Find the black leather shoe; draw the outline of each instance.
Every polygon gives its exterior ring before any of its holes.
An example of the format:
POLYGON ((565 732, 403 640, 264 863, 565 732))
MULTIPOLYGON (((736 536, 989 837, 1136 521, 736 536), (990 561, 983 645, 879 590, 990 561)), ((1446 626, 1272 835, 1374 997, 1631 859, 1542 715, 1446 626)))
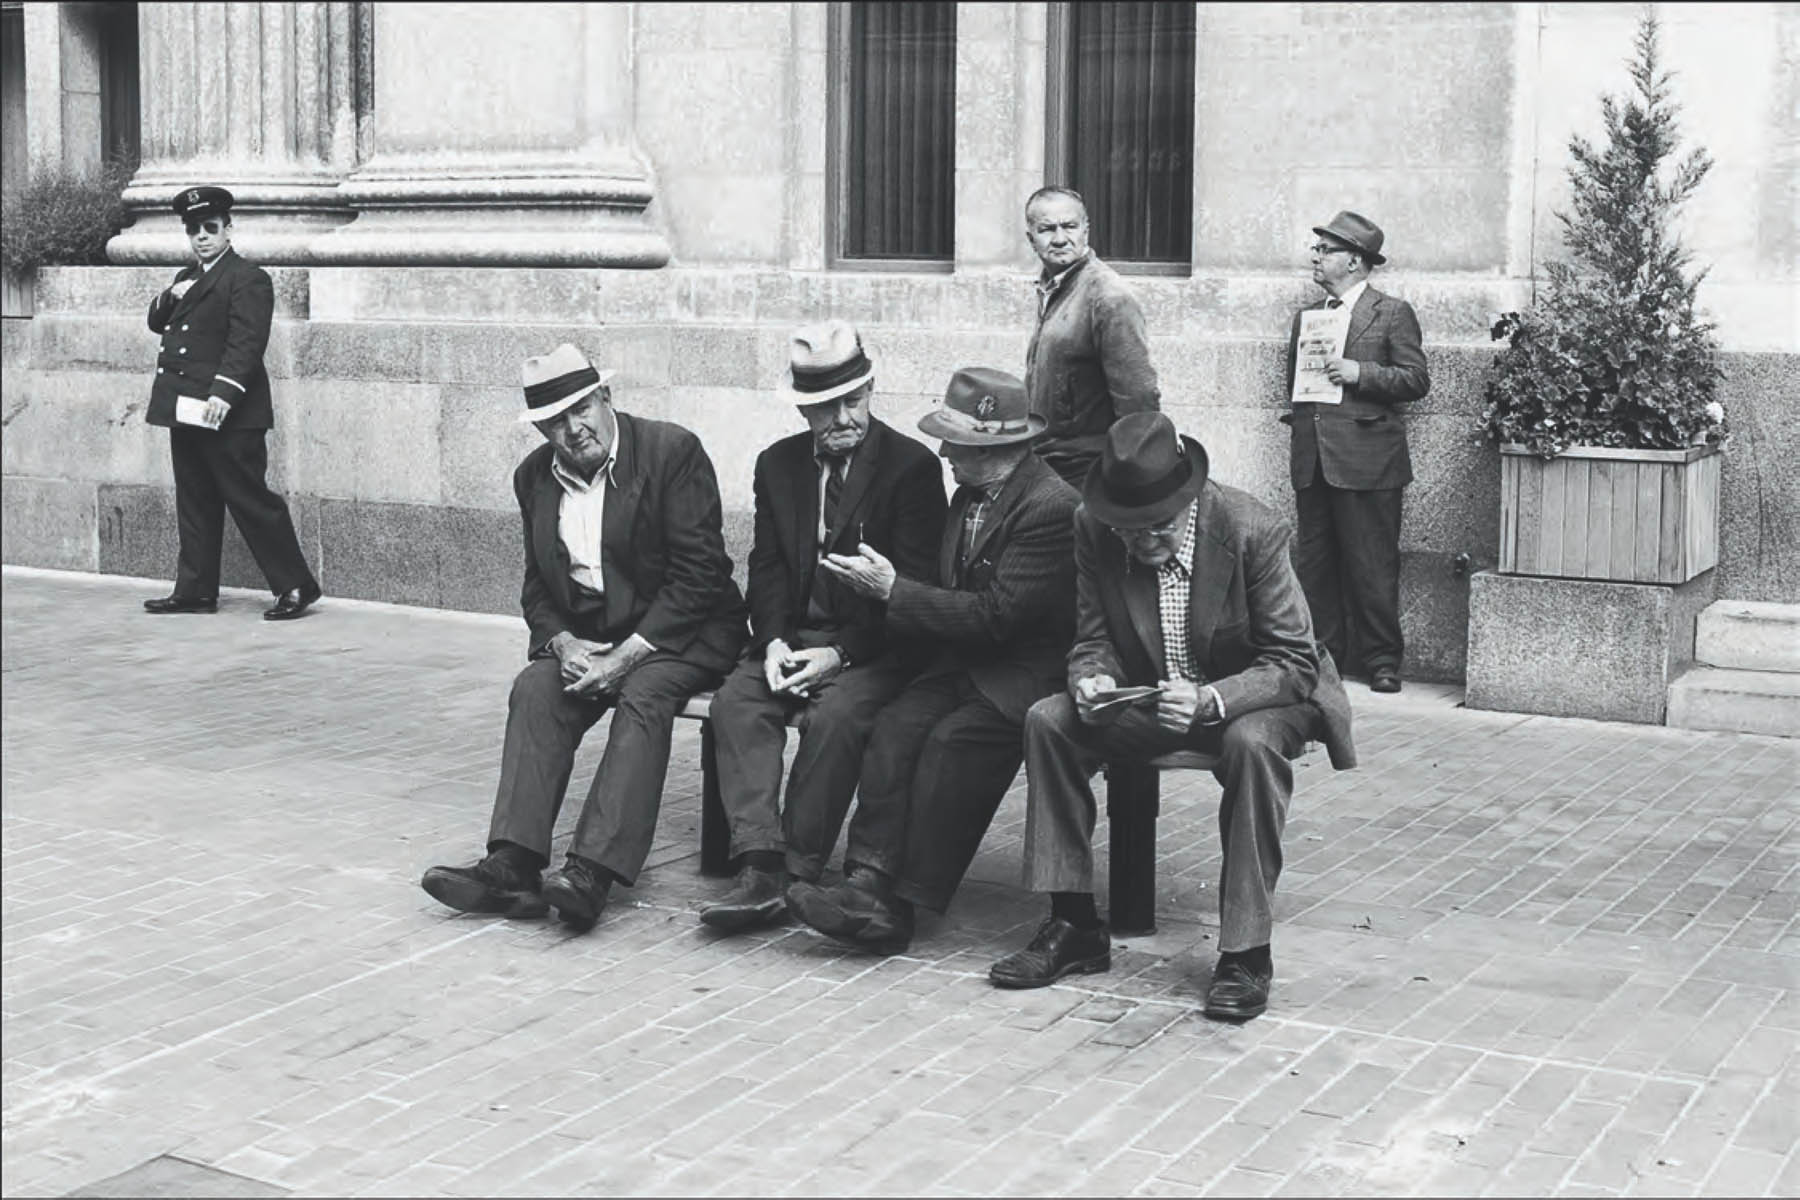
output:
POLYGON ((540 895, 540 872, 523 868, 502 855, 491 854, 471 867, 435 866, 427 869, 421 880, 422 888, 440 903, 463 912, 528 919, 547 916, 548 906, 540 895))
POLYGON ((722 900, 704 909, 699 919, 710 927, 729 933, 741 932, 775 923, 785 912, 784 890, 787 882, 785 871, 769 871, 745 864, 738 872, 731 892, 722 900))
POLYGON ((787 889, 787 905, 794 915, 813 929, 851 947, 874 954, 889 955, 903 953, 910 945, 915 925, 913 904, 893 894, 883 879, 858 869, 843 883, 826 888, 814 883, 796 882, 787 889))
POLYGON ((322 590, 316 586, 305 588, 292 588, 282 594, 273 606, 263 612, 263 619, 273 621, 294 619, 299 617, 321 598, 322 590))
POLYGON ((1402 687, 1399 671, 1392 667, 1385 666, 1374 668, 1371 674, 1370 688, 1372 692, 1385 693, 1399 693, 1402 687))
POLYGON ((1041 924, 1027 948, 999 960, 990 967, 989 981, 996 986, 1008 988, 1032 988, 1046 986, 1071 973, 1101 973, 1110 969, 1110 934, 1105 925, 1083 930, 1066 920, 1052 916, 1041 924))
POLYGON ((544 876, 541 893, 545 902, 556 909, 563 923, 579 930, 586 930, 594 925, 607 902, 612 881, 609 876, 597 873, 578 860, 570 859, 563 868, 544 876))
POLYGON ((213 614, 217 612, 218 604, 217 598, 191 597, 173 594, 169 596, 143 601, 143 607, 146 612, 154 614, 195 613, 213 614))
POLYGON ((1253 971, 1239 962, 1221 960, 1216 967, 1206 995, 1204 1015, 1210 1018, 1229 1021, 1243 1021, 1255 1018, 1266 1010, 1272 975, 1253 971))

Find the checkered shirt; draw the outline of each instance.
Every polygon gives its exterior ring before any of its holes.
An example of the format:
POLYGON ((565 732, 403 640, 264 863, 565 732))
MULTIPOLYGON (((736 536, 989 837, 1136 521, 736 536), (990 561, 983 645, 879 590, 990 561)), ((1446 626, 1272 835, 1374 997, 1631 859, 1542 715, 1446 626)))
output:
POLYGON ((1193 664, 1189 639, 1189 620, 1191 604, 1191 581, 1194 557, 1197 505, 1190 504, 1187 511, 1186 530, 1176 555, 1158 568, 1159 610, 1168 678, 1199 682, 1205 681, 1193 664))

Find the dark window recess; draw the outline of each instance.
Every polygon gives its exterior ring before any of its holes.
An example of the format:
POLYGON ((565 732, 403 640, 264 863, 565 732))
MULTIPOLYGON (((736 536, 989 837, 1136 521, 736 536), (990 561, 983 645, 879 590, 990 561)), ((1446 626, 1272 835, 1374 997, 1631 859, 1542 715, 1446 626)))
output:
POLYGON ((858 3, 844 5, 845 34, 839 75, 842 130, 840 253, 843 258, 950 261, 954 250, 955 4, 930 2, 858 3))
POLYGON ((137 3, 111 0, 95 6, 101 62, 101 119, 102 153, 109 160, 123 160, 135 169, 141 161, 141 136, 139 82, 139 39, 137 3))

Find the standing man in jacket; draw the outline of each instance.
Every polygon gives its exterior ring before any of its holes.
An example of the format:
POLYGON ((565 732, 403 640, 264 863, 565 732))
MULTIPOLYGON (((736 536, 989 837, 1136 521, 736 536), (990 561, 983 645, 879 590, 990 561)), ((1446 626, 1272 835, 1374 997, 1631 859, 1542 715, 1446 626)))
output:
POLYGON ((1150 361, 1145 320, 1139 304, 1122 279, 1088 247, 1088 215, 1081 195, 1065 187, 1044 187, 1033 193, 1025 207, 1026 236, 1043 267, 1036 285, 1038 321, 1028 349, 1025 381, 1032 413, 1047 421, 1047 433, 1035 445, 1036 452, 1072 487, 1079 489, 1091 464, 1098 458, 1106 431, 1118 417, 1133 412, 1158 410, 1160 395, 1156 373, 1150 361))
POLYGON ((172 204, 182 219, 196 260, 150 303, 147 325, 163 337, 146 420, 169 428, 179 536, 178 564, 172 595, 144 601, 146 611, 157 614, 217 612, 225 512, 228 508, 277 599, 263 614, 268 621, 298 618, 320 598, 321 590, 305 560, 286 503, 266 485, 267 434, 273 423, 270 385, 262 360, 270 333, 274 295, 269 275, 231 250, 233 194, 220 186, 184 189, 172 204))
POLYGON ((754 470, 755 530, 747 583, 753 637, 748 652, 711 702, 720 786, 739 872, 732 892, 700 914, 705 924, 731 933, 768 923, 781 916, 788 877, 817 881, 832 851, 856 789, 865 745, 879 713, 919 667, 917 652, 889 637, 884 604, 851 590, 819 565, 826 553, 856 554, 865 547, 889 558, 901 574, 918 579, 929 575, 943 523, 945 500, 940 462, 924 445, 871 416, 875 369, 854 326, 840 319, 797 330, 791 341, 786 397, 797 406, 809 429, 774 443, 759 455, 754 470), (783 804, 779 803, 787 719, 798 710, 804 716, 783 804))
MULTIPOLYGON (((1342 389, 1341 404, 1301 403, 1280 418, 1291 426, 1291 479, 1296 492, 1298 535, 1296 564, 1318 637, 1348 674, 1367 671, 1374 692, 1399 692, 1404 643, 1399 612, 1400 533, 1403 489, 1413 478, 1401 405, 1425 397, 1431 385, 1418 321, 1410 305, 1368 285, 1370 269, 1383 263, 1383 231, 1362 215, 1345 211, 1312 231, 1318 238, 1311 248, 1312 280, 1328 294, 1311 309, 1348 309, 1344 338, 1324 367, 1327 378, 1342 389)), ((1296 312, 1290 332, 1288 377, 1291 395, 1302 317, 1296 312)))
POLYGON ((523 614, 529 629, 528 662, 512 683, 497 793, 483 860, 469 867, 432 866, 421 884, 439 902, 464 912, 538 918, 554 907, 565 924, 582 931, 594 925, 615 883, 633 887, 651 846, 666 774, 674 719, 692 694, 718 685, 735 665, 745 639, 744 607, 723 542, 721 500, 712 464, 696 435, 684 428, 615 411, 604 374, 566 343, 523 364, 526 409, 519 419, 534 424, 547 441, 522 460, 513 477, 524 533, 523 614), (605 749, 561 868, 541 878, 580 741, 607 710, 613 710, 605 749))

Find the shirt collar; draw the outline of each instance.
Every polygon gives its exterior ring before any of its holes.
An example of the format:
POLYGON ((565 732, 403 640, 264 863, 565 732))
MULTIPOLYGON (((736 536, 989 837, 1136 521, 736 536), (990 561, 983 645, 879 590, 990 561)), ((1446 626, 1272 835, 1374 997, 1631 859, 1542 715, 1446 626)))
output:
POLYGON ((1068 280, 1071 275, 1086 264, 1092 256, 1091 246, 1078 260, 1053 275, 1045 271, 1041 273, 1036 285, 1041 294, 1046 296, 1053 295, 1068 280))
POLYGON ((1191 577, 1193 568, 1196 540, 1197 502, 1191 502, 1187 510, 1186 529, 1181 543, 1174 557, 1165 564, 1165 569, 1171 565, 1179 567, 1181 574, 1185 577, 1191 577))
POLYGON ((617 459, 625 432, 623 424, 618 421, 616 414, 612 414, 614 432, 610 455, 591 481, 585 481, 573 470, 565 466, 559 455, 552 453, 551 473, 569 495, 586 495, 598 488, 602 477, 616 488, 617 484, 615 474, 617 459))
POLYGON ((1344 309, 1352 309, 1362 294, 1368 287, 1367 279, 1359 281, 1339 298, 1344 309))

